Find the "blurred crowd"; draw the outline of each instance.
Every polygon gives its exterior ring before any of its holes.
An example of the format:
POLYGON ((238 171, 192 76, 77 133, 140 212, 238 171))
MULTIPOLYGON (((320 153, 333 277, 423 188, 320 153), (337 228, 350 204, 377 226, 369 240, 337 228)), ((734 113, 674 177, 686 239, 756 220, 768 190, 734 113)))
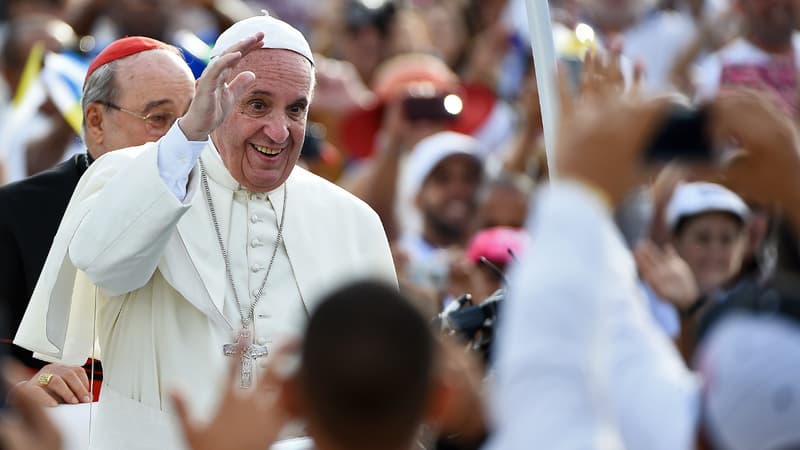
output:
MULTIPOLYGON (((308 37, 316 56, 316 86, 300 164, 357 195, 379 214, 390 242, 402 294, 428 319, 438 317, 437 326, 469 342, 484 357, 479 364, 458 366, 491 379, 496 320, 509 283, 528 278, 521 270, 511 279, 510 269, 556 244, 537 240, 536 222, 526 229, 527 219, 536 215, 539 196, 557 162, 546 158, 542 115, 524 1, 518 0, 132 0, 6 0, 0 8, 0 184, 18 182, 86 150, 71 114, 70 82, 78 94, 88 62, 110 42, 125 35, 149 36, 178 46, 197 77, 208 62, 209 45, 231 23, 264 10, 293 24, 308 37), (68 55, 70 64, 47 56, 68 55)), ((779 186, 767 195, 754 195, 702 164, 665 161, 634 186, 625 180, 612 154, 625 146, 601 133, 602 123, 588 134, 579 119, 606 112, 608 134, 629 131, 615 126, 615 102, 573 104, 572 130, 561 127, 557 151, 567 148, 565 133, 588 139, 570 145, 597 146, 590 170, 618 175, 626 190, 611 200, 615 223, 635 260, 643 317, 681 354, 683 364, 714 380, 703 415, 709 424, 698 440, 714 449, 800 449, 800 438, 790 424, 800 420, 800 332, 796 302, 800 261, 790 205, 779 197, 796 183, 771 179, 770 165, 747 167, 745 174, 760 183, 779 186), (731 309, 770 314, 770 321, 733 323, 716 335, 711 331, 731 309)), ((709 103, 708 114, 720 116, 717 100, 745 89, 761 101, 742 102, 752 120, 734 122, 756 132, 793 135, 799 112, 800 2, 793 0, 550 0, 563 91, 580 98, 594 95, 624 97, 654 96, 679 109, 709 103)), ((487 406, 477 407, 464 400, 448 420, 438 448, 479 448, 495 430, 487 406)), ((707 158, 727 162, 749 137, 737 135, 707 158)), ((489 405, 482 383, 461 382, 460 390, 489 405)), ((595 181, 567 161, 564 166, 608 194, 607 180, 595 181)), ((563 249, 582 239, 565 226, 563 249)), ((596 274, 606 273, 615 260, 597 260, 596 274)), ((628 447, 540 447, 545 448, 667 448, 634 446, 626 433, 628 447)), ((540 448, 509 445, 499 439, 495 448, 540 448)), ((570 313, 576 317, 593 313, 576 308, 570 313)), ((516 290, 514 300, 523 301, 526 293, 516 290)), ((509 331, 499 345, 515 340, 509 331)), ((585 281, 576 267, 575 284, 585 281)), ((569 271, 571 266, 554 263, 553 267, 569 271)), ((542 235, 544 239, 558 239, 558 233, 542 235)), ((550 341, 557 352, 559 334, 550 341)))

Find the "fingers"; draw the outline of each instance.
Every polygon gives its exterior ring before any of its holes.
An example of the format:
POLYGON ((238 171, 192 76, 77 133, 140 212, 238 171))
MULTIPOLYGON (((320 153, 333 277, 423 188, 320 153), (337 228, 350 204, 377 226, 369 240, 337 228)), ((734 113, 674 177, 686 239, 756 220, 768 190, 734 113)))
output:
POLYGON ((658 265, 658 250, 652 242, 648 240, 644 240, 637 243, 634 250, 634 257, 640 272, 645 279, 649 279, 658 265))
POLYGON ((559 97, 560 113, 563 116, 570 116, 574 111, 574 105, 573 94, 570 87, 570 77, 568 69, 564 66, 561 66, 563 70, 559 70, 557 76, 557 85, 559 97))
POLYGON ((638 62, 633 65, 633 77, 631 85, 629 91, 630 95, 637 97, 641 95, 645 69, 643 63, 638 62))
POLYGON ((299 352, 301 344, 298 339, 292 339, 281 344, 273 354, 271 362, 267 366, 261 375, 258 385, 270 389, 280 386, 280 381, 293 377, 299 369, 300 365, 300 357, 299 352))
POLYGON ((226 53, 215 59, 212 63, 208 65, 198 81, 199 81, 201 86, 207 83, 211 83, 212 86, 220 86, 220 79, 223 84, 225 80, 224 75, 230 74, 229 70, 239 62, 242 57, 242 53, 238 52, 226 53))
POLYGON ((672 244, 666 244, 664 249, 664 253, 667 258, 672 259, 676 258, 680 258, 680 257, 675 248, 672 244))
POLYGON ((261 48, 263 44, 264 34, 263 32, 259 32, 254 35, 244 39, 230 47, 223 55, 233 53, 239 52, 243 56, 254 50, 261 48))
POLYGON ((40 439, 50 441, 60 439, 59 434, 55 426, 49 418, 43 408, 40 396, 43 392, 41 389, 31 390, 22 389, 14 394, 13 404, 14 408, 24 424, 28 427, 31 432, 36 434, 40 439))
POLYGON ((234 98, 238 98, 243 95, 252 85, 255 82, 256 78, 254 73, 250 71, 245 71, 236 75, 231 81, 228 85, 228 90, 233 97, 234 98))
POLYGON ((8 400, 11 405, 15 404, 17 397, 23 393, 23 391, 39 405, 45 407, 55 407, 60 403, 41 386, 37 384, 32 384, 36 381, 30 381, 16 385, 8 392, 8 400))
POLYGON ((85 374, 85 371, 81 368, 75 368, 78 370, 74 370, 69 373, 65 374, 62 378, 70 390, 78 401, 84 403, 90 403, 92 399, 88 391, 88 379, 85 374), (82 378, 79 374, 83 374, 82 378))
POLYGON ((87 395, 90 388, 90 384, 89 377, 86 372, 82 367, 75 367, 74 372, 80 383, 84 386, 87 391, 87 395))
POLYGON ((56 396, 56 398, 66 403, 75 404, 79 403, 78 399, 69 386, 60 375, 53 375, 48 384, 44 388, 56 396))
POLYGON ((15 421, 5 417, 0 417, 0 448, 13 450, 29 448, 31 443, 29 441, 26 434, 19 421, 15 421))
POLYGON ((592 51, 588 51, 584 57, 583 60, 580 82, 580 93, 584 95, 590 92, 592 87, 592 81, 595 77, 596 73, 596 53, 592 51))
POLYGON ((207 67, 201 78, 207 78, 214 81, 216 85, 220 79, 225 80, 230 73, 225 70, 229 70, 239 62, 243 56, 252 51, 261 47, 264 35, 260 32, 255 35, 248 38, 244 39, 233 46, 225 52, 216 58, 207 67))
POLYGON ((762 93, 747 89, 737 89, 725 92, 718 96, 710 105, 712 120, 712 127, 716 136, 724 139, 733 137, 738 140, 743 140, 742 145, 748 149, 761 146, 756 141, 759 137, 771 135, 776 129, 787 126, 788 119, 784 113, 769 99, 762 93))

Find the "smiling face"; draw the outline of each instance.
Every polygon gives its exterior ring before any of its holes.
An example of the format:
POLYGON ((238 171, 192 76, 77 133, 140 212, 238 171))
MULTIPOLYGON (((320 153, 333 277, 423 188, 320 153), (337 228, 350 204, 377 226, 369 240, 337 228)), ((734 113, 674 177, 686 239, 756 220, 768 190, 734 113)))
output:
POLYGON ((416 203, 422 214, 424 223, 426 238, 432 234, 443 236, 453 239, 463 238, 466 231, 474 219, 477 202, 477 191, 482 178, 481 163, 471 156, 460 154, 455 154, 447 157, 437 164, 427 177, 417 194, 416 203))
POLYGON ((723 286, 734 277, 740 271, 747 246, 748 238, 741 220, 730 214, 717 212, 710 212, 686 219, 684 224, 677 230, 673 240, 678 253, 689 265, 702 292, 708 293, 723 286))
POLYGON ((186 112, 195 93, 194 78, 189 68, 179 55, 167 50, 149 50, 115 61, 114 77, 113 81, 117 95, 103 100, 129 111, 127 112, 95 102, 90 103, 85 109, 86 127, 86 144, 92 156, 96 158, 109 151, 140 145, 158 140, 168 131, 173 122, 166 120, 156 128, 152 127, 153 121, 149 123, 141 118, 147 116, 154 118, 163 117, 173 118, 182 116, 186 112))
POLYGON ((313 69, 310 62, 298 54, 287 50, 269 49, 260 49, 247 54, 233 70, 233 75, 245 71, 252 71, 257 79, 244 94, 234 100, 233 108, 222 123, 212 134, 212 138, 228 170, 235 179, 246 188, 256 192, 267 192, 278 188, 289 176, 299 157, 303 143, 308 109, 313 88, 313 69))

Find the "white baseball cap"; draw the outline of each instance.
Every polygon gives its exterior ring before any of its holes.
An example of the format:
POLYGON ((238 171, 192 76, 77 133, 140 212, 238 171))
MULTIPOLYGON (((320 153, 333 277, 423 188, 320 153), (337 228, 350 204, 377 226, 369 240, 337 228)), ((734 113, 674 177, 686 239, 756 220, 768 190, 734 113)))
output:
POLYGON ((472 136, 450 131, 443 131, 422 139, 412 150, 408 158, 405 170, 406 185, 409 192, 416 194, 422 186, 429 175, 442 160, 454 155, 464 155, 474 158, 478 164, 483 164, 479 155, 485 154, 482 149, 482 144, 472 136))
POLYGON ((707 182, 693 182, 679 185, 673 194, 666 210, 666 222, 670 229, 674 229, 682 218, 688 217, 704 213, 717 212, 724 212, 733 214, 744 222, 749 218, 750 210, 739 196, 721 185, 707 182))
POLYGON ((726 318, 716 326, 702 346, 698 354, 699 369, 704 380, 704 427, 717 447, 729 450, 781 450, 800 448, 800 363, 800 325, 792 320, 773 315, 751 315, 740 313, 726 318))
POLYGON ((303 56, 314 64, 313 55, 309 43, 300 31, 284 21, 271 17, 266 10, 263 15, 247 18, 235 23, 219 35, 210 53, 210 59, 218 57, 235 44, 262 31, 264 35, 262 48, 269 49, 283 49, 292 51, 303 56))

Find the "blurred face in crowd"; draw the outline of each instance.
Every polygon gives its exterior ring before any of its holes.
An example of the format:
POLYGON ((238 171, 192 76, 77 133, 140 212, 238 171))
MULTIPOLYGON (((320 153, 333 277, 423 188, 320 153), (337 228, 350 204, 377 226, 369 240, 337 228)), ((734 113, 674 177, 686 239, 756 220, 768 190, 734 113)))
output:
POLYGON ((181 116, 187 111, 195 91, 194 87, 195 81, 190 70, 181 57, 172 52, 163 50, 152 50, 139 53, 119 60, 114 82, 118 93, 113 101, 115 107, 92 102, 86 110, 87 145, 95 158, 108 151, 139 145, 157 140, 167 132, 176 118, 181 116))
POLYGON ((349 30, 342 37, 341 42, 344 59, 352 63, 365 82, 369 82, 374 71, 383 58, 384 54, 386 53, 384 48, 386 40, 376 28, 372 27, 365 27, 361 28, 349 30))
POLYGON ((514 228, 522 228, 527 216, 527 196, 521 191, 511 186, 504 186, 500 185, 490 189, 482 198, 478 210, 478 229, 490 228, 500 226, 506 226, 514 228))
POLYGON ((9 26, 9 39, 0 48, 0 65, 11 92, 15 92, 22 74, 23 69, 30 53, 35 44, 41 43, 45 51, 58 52, 73 44, 77 38, 72 28, 66 23, 54 17, 41 14, 36 14, 17 18, 9 26))
POLYGON ((51 14, 63 8, 65 1, 61 0, 4 0, 0 5, 0 12, 6 13, 8 18, 12 19, 39 13, 51 14))
POLYGON ((463 13, 457 8, 449 4, 437 4, 429 7, 424 11, 424 16, 431 42, 436 43, 436 47, 442 58, 450 67, 455 67, 461 58, 468 41, 468 32, 463 13))
POLYGON ((655 7, 657 0, 577 0, 579 6, 586 14, 590 19, 594 25, 605 31, 618 31, 627 28, 637 21, 641 15, 645 13, 648 9, 655 7))
POLYGON ((416 203, 422 214, 426 227, 434 227, 438 233, 455 237, 460 237, 468 227, 476 214, 477 192, 481 179, 481 167, 479 162, 470 156, 462 155, 452 155, 442 160, 431 172, 423 184, 416 198, 416 203))
POLYGON ((172 12, 178 10, 177 0, 118 0, 110 3, 106 13, 116 25, 120 27, 121 35, 138 35, 152 37, 164 41, 170 40, 167 34, 172 12))
POLYGON ((702 293, 707 293, 721 287, 737 275, 741 268, 748 241, 744 225, 739 219, 728 213, 711 212, 699 215, 685 219, 679 226, 673 239, 675 247, 680 256, 685 260, 692 270, 702 293))
POLYGON ((797 21, 795 15, 795 0, 739 0, 738 4, 743 15, 748 35, 759 45, 768 50, 782 50, 791 43, 791 37, 797 21))
POLYGON ((313 88, 313 69, 310 62, 301 55, 287 50, 271 49, 260 49, 246 54, 236 67, 232 74, 247 70, 255 74, 256 80, 248 91, 234 101, 234 106, 223 122, 211 135, 226 166, 233 177, 246 188, 258 192, 266 192, 276 189, 287 179, 298 160, 304 139, 307 116, 313 88))

